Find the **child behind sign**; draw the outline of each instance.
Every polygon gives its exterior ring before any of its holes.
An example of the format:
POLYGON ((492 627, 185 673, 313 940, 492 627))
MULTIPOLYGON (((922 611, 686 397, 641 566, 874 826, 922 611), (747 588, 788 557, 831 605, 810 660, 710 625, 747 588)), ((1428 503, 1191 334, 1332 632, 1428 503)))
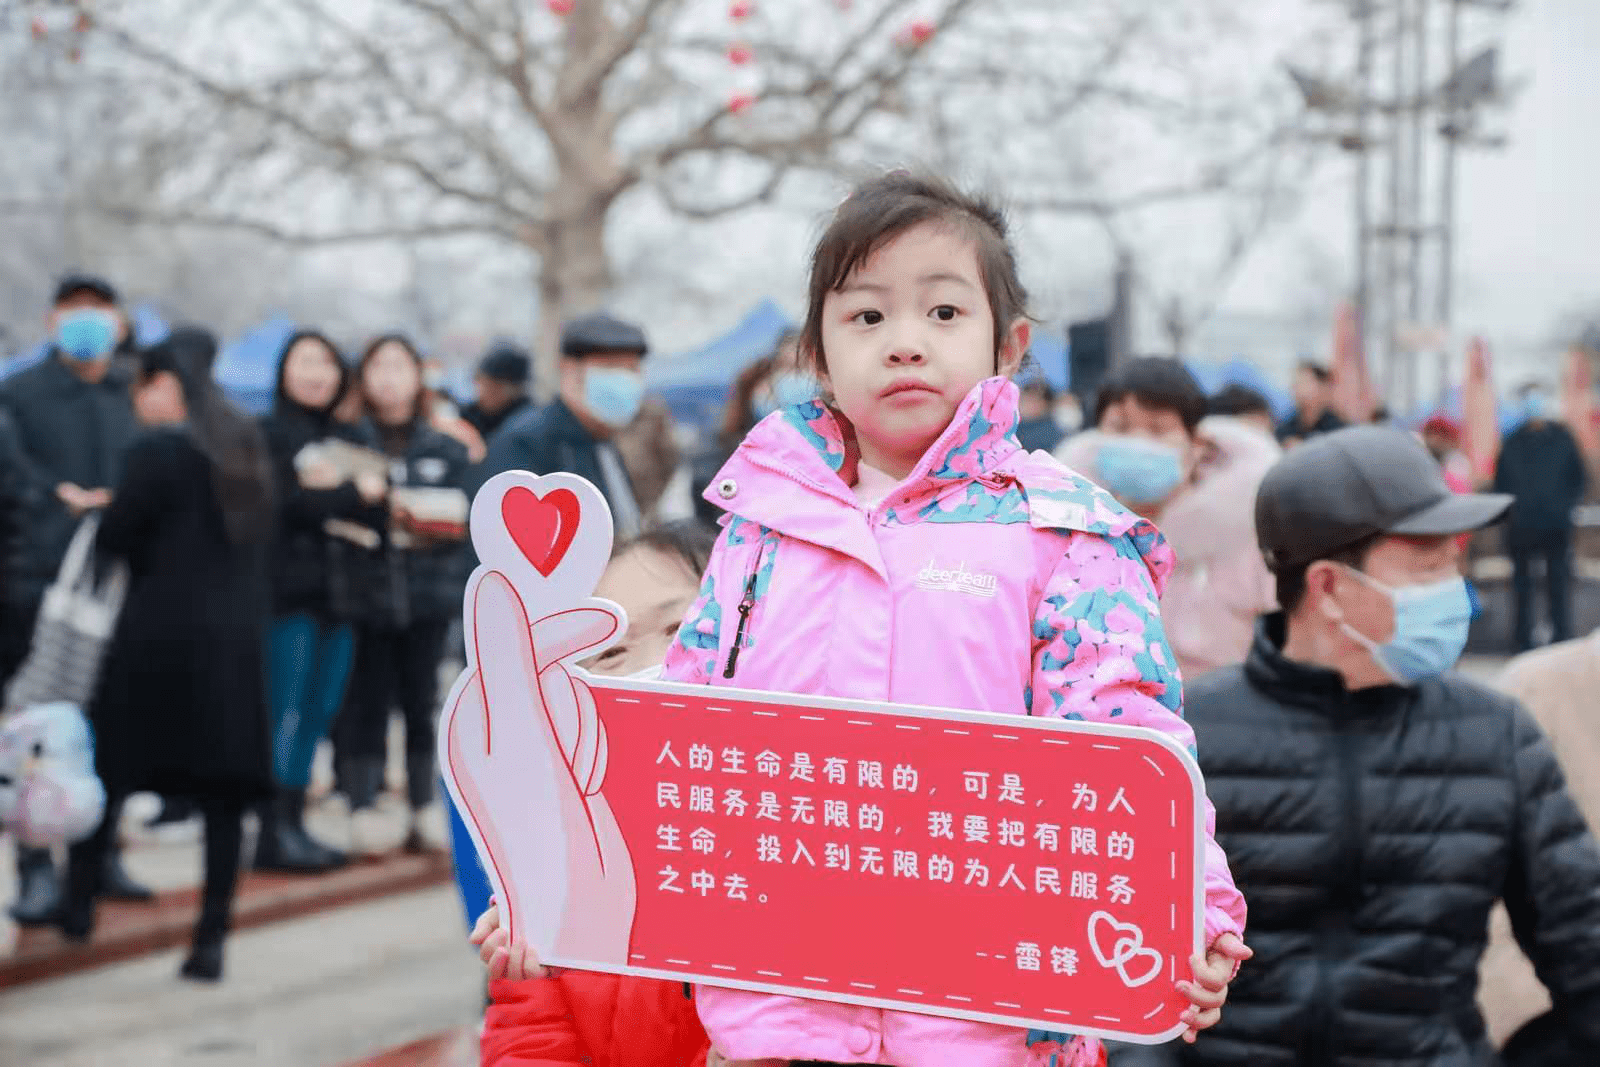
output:
MULTIPOLYGON (((1174 559, 1158 530, 1043 453, 1024 453, 1017 442, 1018 392, 1010 380, 1027 351, 1030 330, 1005 220, 996 208, 935 181, 897 173, 861 185, 839 208, 815 250, 802 348, 825 398, 776 412, 754 428, 705 494, 729 515, 695 603, 666 661, 665 679, 747 689, 1120 723, 1160 730, 1192 749, 1193 735, 1181 718, 1181 682, 1159 618, 1158 597, 1174 559)), ((1095 1063, 1101 1051, 1094 1039, 782 996, 700 986, 697 1007, 716 1050, 733 1062, 806 1060, 930 1067, 1005 1067, 1057 1057, 1063 1067, 1095 1063)), ((1210 834, 1214 818, 1207 804, 1205 933, 1209 956, 1179 988, 1192 1000, 1187 1038, 1213 1024, 1243 945, 1244 903, 1210 834)))

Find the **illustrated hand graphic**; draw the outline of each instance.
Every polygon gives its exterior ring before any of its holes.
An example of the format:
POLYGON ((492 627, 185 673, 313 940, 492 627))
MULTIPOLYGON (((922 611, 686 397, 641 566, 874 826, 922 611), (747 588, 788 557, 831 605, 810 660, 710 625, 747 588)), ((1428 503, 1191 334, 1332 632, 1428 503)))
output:
POLYGON ((500 891, 508 943, 533 947, 540 958, 626 965, 637 898, 632 861, 602 789, 607 763, 607 741, 590 688, 570 666, 580 655, 605 643, 623 627, 618 613, 603 606, 579 606, 532 621, 514 586, 500 571, 485 571, 472 593, 466 634, 476 668, 460 682, 444 728, 445 752, 470 825, 485 852, 500 891))

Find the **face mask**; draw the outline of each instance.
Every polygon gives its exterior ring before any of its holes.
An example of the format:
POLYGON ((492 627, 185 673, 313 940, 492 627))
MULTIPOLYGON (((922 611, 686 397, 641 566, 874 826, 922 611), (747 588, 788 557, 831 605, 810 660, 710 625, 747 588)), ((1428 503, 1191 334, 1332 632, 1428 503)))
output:
POLYGON ((1548 402, 1544 393, 1540 391, 1532 391, 1525 395, 1523 405, 1525 416, 1530 419, 1540 419, 1546 417, 1548 409, 1548 402))
POLYGON ((1058 429, 1065 433, 1076 433, 1082 426, 1082 414, 1080 409, 1073 405, 1062 405, 1056 407, 1053 413, 1053 419, 1058 429))
POLYGON ((1368 649, 1378 665, 1398 684, 1411 687, 1425 679, 1443 674, 1458 662, 1465 648, 1473 612, 1471 598, 1464 578, 1457 576, 1426 585, 1391 589, 1353 568, 1344 568, 1364 583, 1386 594, 1391 600, 1395 615, 1394 635, 1382 645, 1343 623, 1344 632, 1368 649))
POLYGON ((1177 450, 1165 444, 1134 437, 1110 437, 1099 447, 1096 464, 1101 484, 1118 499, 1130 504, 1151 504, 1163 501, 1177 489, 1184 477, 1182 458, 1177 450))
POLYGON ((756 415, 761 419, 775 411, 806 403, 816 398, 820 391, 819 383, 814 376, 798 372, 785 372, 772 378, 765 393, 758 396, 755 405, 756 415))
POLYGON ((585 370, 584 405, 593 416, 610 427, 619 429, 631 423, 641 408, 645 390, 643 378, 639 373, 615 368, 590 367, 585 370))
POLYGON ((56 343, 60 350, 71 358, 83 362, 91 362, 110 354, 115 346, 118 322, 115 316, 109 312, 93 308, 84 308, 65 313, 58 321, 56 332, 56 343))

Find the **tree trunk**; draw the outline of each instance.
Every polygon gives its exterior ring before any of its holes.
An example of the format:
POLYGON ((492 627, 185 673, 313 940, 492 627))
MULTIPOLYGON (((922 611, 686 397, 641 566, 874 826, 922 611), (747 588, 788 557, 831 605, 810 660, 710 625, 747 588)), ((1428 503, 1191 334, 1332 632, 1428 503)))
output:
POLYGON ((612 273, 604 241, 607 207, 591 206, 548 229, 548 249, 541 259, 538 276, 539 305, 537 322, 536 351, 539 391, 543 394, 553 394, 558 386, 559 337, 563 324, 573 317, 601 309, 612 292, 612 273))

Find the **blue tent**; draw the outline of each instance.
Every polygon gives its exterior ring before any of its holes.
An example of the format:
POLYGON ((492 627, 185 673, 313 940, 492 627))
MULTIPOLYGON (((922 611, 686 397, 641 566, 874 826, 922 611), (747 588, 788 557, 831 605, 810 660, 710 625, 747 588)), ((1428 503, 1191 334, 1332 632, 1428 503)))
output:
POLYGON ((1256 364, 1240 357, 1235 357, 1222 365, 1219 385, 1238 384, 1254 390, 1267 399, 1272 408, 1275 418, 1281 421, 1289 417, 1294 407, 1292 396, 1284 389, 1278 385, 1256 364))
POLYGON ((783 334, 795 325, 775 302, 767 298, 753 309, 727 334, 696 350, 646 361, 646 379, 662 397, 678 421, 703 428, 713 425, 728 395, 731 382, 744 368, 772 351, 783 334))
POLYGON ((1064 390, 1070 387, 1070 365, 1064 331, 1053 328, 1040 328, 1033 333, 1029 349, 1029 356, 1036 369, 1029 377, 1042 377, 1058 390, 1064 390))
POLYGON ((215 379, 229 398, 245 412, 255 415, 265 414, 271 407, 275 392, 278 364, 284 344, 296 328, 296 324, 285 316, 275 316, 224 348, 218 356, 213 373, 215 379))

